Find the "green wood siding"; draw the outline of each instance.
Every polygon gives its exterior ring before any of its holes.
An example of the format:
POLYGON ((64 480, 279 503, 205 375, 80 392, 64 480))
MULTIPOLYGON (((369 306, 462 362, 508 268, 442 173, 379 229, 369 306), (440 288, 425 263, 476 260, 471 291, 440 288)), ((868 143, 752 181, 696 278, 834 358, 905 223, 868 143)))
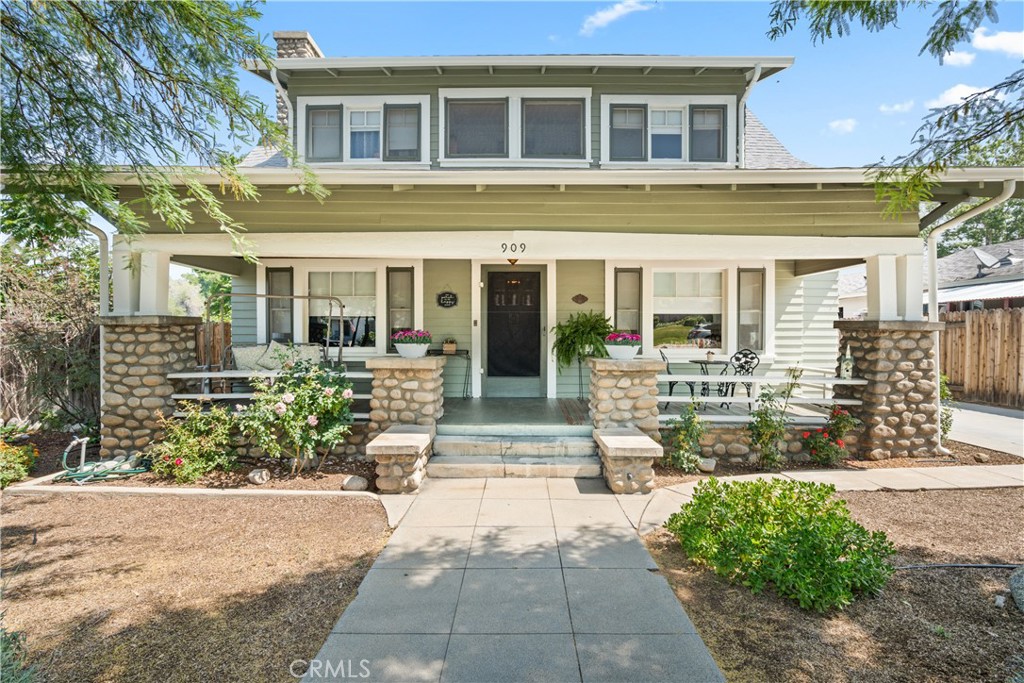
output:
MULTIPOLYGON (((423 266, 423 314, 424 328, 430 331, 437 347, 448 336, 456 337, 459 350, 471 350, 472 318, 471 303, 472 289, 470 260, 425 260, 423 266), (458 296, 458 305, 448 309, 438 307, 435 296, 442 291, 454 291, 458 296)), ((465 374, 469 366, 466 358, 449 358, 444 370, 445 393, 448 398, 461 398, 465 374)))
MULTIPOLYGON (((562 192, 556 187, 489 186, 483 191, 453 186, 423 186, 396 192, 390 187, 345 187, 331 187, 332 194, 323 202, 276 187, 263 188, 259 202, 240 202, 224 197, 224 210, 253 233, 306 232, 397 232, 506 230, 511 229, 598 232, 636 232, 666 234, 695 234, 907 237, 919 234, 916 220, 884 220, 871 188, 827 189, 700 189, 692 187, 654 187, 649 190, 619 186, 571 187, 562 192)), ((191 233, 218 233, 221 227, 197 209, 191 233)), ((170 232, 156 216, 150 216, 150 232, 170 232)), ((140 198, 138 188, 123 188, 121 195, 124 201, 140 198)))
MULTIPOLYGON (((257 299, 250 297, 232 297, 231 301, 232 307, 231 321, 232 325, 232 344, 253 344, 257 343, 256 318, 256 311, 257 299)), ((247 265, 245 271, 242 275, 232 278, 232 292, 251 294, 256 293, 256 265, 247 265)))
MULTIPOLYGON (((599 260, 559 260, 556 264, 556 315, 558 323, 566 321, 572 314, 583 311, 595 311, 604 314, 605 305, 604 262, 599 260), (583 304, 577 304, 571 299, 578 294, 582 294, 589 299, 583 304)), ((557 397, 575 398, 578 394, 578 369, 574 366, 560 371, 557 377, 556 387, 557 397)), ((554 337, 549 329, 547 337, 547 353, 551 353, 551 346, 554 342, 554 337)), ((586 395, 589 376, 585 368, 584 373, 584 394, 586 395)))

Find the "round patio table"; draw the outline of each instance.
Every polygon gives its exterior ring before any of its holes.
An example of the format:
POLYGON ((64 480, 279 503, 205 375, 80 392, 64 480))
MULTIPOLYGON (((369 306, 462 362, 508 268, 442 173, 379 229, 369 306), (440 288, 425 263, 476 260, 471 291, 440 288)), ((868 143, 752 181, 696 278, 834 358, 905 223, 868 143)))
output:
MULTIPOLYGON (((710 377, 710 368, 713 366, 723 368, 717 374, 720 376, 727 375, 729 369, 735 365, 729 360, 709 360, 703 359, 701 360, 696 359, 688 361, 699 366, 702 375, 710 377)), ((701 392, 701 396, 707 398, 710 394, 710 380, 702 381, 701 392)), ((718 392, 720 396, 724 396, 723 389, 728 385, 719 384, 718 392)))

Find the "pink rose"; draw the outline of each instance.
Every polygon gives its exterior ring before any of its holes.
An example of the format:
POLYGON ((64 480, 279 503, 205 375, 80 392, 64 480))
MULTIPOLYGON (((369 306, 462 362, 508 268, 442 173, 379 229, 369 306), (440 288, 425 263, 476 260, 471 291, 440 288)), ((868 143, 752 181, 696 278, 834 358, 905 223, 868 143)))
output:
POLYGON ((235 404, 234 408, 236 412, 240 412, 244 411, 245 407, 241 404, 235 404))
POLYGON ((174 462, 175 466, 179 466, 183 464, 183 460, 181 458, 177 458, 174 462))
POLYGON ((282 395, 281 399, 284 404, 288 404, 292 403, 295 399, 294 395, 290 393, 286 393, 282 395))
POLYGON ((318 420, 317 416, 313 415, 309 415, 306 420, 309 425, 314 427, 318 425, 318 420))
POLYGON ((274 407, 274 411, 279 415, 283 415, 286 412, 287 408, 285 404, 279 401, 274 407))
POLYGON ((350 399, 353 397, 354 393, 352 389, 348 388, 343 391, 342 396, 345 399, 350 399))
POLYGON ((330 387, 328 387, 324 390, 324 394, 329 397, 333 396, 335 392, 334 388, 330 387))

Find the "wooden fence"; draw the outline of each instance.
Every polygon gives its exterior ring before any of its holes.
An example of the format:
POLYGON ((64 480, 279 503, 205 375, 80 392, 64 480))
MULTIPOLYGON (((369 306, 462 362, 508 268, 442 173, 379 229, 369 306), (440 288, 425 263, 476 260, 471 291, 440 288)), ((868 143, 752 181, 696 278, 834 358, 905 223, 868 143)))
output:
POLYGON ((946 330, 940 334, 940 371, 948 377, 950 386, 961 400, 978 401, 1009 407, 1024 407, 1024 308, 953 312, 944 314, 942 318, 946 323, 946 330))
MULTIPOLYGON (((217 322, 209 326, 213 342, 210 362, 216 365, 220 363, 223 356, 224 349, 231 345, 231 322, 217 322)), ((199 366, 206 366, 208 362, 206 355, 207 351, 207 343, 206 336, 207 328, 205 324, 197 326, 196 339, 196 353, 199 366)))

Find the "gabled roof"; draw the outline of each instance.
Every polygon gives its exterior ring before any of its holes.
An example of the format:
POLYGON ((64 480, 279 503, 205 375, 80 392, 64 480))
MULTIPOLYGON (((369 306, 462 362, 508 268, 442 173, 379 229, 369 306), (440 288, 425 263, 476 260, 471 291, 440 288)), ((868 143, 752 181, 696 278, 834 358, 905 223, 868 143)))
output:
MULTIPOLYGON (((812 165, 793 156, 748 108, 746 115, 746 127, 744 141, 747 169, 779 169, 814 168, 812 165)), ((287 168, 287 162, 283 155, 274 148, 264 147, 256 147, 247 154, 239 166, 259 168, 287 168)))

